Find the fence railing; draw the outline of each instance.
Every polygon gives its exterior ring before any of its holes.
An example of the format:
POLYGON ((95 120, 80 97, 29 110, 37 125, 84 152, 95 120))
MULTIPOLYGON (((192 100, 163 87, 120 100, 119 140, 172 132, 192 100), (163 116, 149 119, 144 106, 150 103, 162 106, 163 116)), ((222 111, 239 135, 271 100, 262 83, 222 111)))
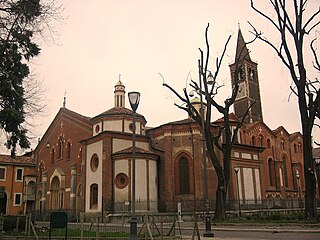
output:
MULTIPOLYGON (((125 202, 121 203, 114 203, 111 208, 95 212, 86 212, 68 209, 37 210, 31 213, 35 221, 49 221, 51 211, 63 211, 68 213, 69 221, 74 222, 80 222, 83 218, 85 222, 89 221, 93 218, 99 217, 101 222, 119 222, 126 221, 130 218, 131 210, 130 204, 125 202)), ((155 202, 151 203, 142 201, 137 201, 136 206, 136 212, 138 216, 146 214, 152 215, 153 214, 164 215, 168 216, 177 214, 178 209, 178 205, 180 205, 182 214, 187 215, 191 215, 194 213, 203 214, 205 211, 205 205, 204 201, 189 201, 155 202), (159 211, 149 210, 151 211, 141 210, 142 209, 146 209, 145 204, 157 204, 159 211)), ((286 210, 304 210, 304 201, 295 199, 290 200, 272 199, 267 200, 253 201, 246 201, 228 200, 226 205, 227 213, 227 217, 229 214, 232 218, 236 212, 237 213, 246 211, 251 212, 265 210, 281 209, 286 210)), ((209 206, 209 210, 212 215, 214 215, 215 205, 215 201, 210 201, 209 206)))

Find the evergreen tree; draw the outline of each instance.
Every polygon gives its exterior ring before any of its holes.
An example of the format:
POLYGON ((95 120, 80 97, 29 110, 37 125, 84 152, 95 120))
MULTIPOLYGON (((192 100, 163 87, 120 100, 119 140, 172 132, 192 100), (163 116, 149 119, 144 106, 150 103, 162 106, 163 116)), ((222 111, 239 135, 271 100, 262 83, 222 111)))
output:
POLYGON ((27 148, 31 146, 27 136, 28 131, 24 126, 26 115, 25 107, 27 102, 23 81, 28 77, 30 72, 28 64, 31 59, 39 55, 40 49, 33 36, 41 31, 41 26, 44 21, 44 17, 47 13, 48 5, 41 4, 39 0, 0 0, 0 90, 0 127, 6 135, 6 147, 11 150, 12 157, 14 157, 18 145, 22 148, 27 148))

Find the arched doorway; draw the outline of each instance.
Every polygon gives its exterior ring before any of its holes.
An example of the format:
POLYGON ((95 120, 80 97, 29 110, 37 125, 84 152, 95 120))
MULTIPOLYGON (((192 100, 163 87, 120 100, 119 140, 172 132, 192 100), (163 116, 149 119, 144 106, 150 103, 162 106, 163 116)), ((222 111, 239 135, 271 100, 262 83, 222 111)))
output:
POLYGON ((51 186, 51 209, 59 209, 61 208, 60 195, 59 197, 60 185, 60 181, 58 177, 56 176, 52 179, 51 186))

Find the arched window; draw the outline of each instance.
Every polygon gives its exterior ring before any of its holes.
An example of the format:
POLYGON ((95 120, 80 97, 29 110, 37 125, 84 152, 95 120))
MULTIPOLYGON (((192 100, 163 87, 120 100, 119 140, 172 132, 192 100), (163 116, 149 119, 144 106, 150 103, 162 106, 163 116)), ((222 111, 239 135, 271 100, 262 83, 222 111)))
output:
POLYGON ((267 142, 267 148, 270 149, 271 145, 270 139, 268 137, 267 142))
POLYGON ((255 145, 255 136, 252 136, 251 141, 251 145, 255 145))
POLYGON ((67 159, 70 159, 71 157, 71 144, 68 140, 67 147, 67 159))
POLYGON ((183 157, 179 159, 179 193, 182 194, 189 194, 190 192, 190 185, 189 168, 189 163, 187 158, 183 157))
POLYGON ((263 146, 263 137, 264 136, 260 135, 258 137, 258 146, 261 147, 263 146))
POLYGON ((294 153, 297 153, 297 146, 298 145, 294 144, 294 153))
POLYGON ((280 142, 281 148, 281 150, 284 150, 285 148, 285 142, 283 141, 280 142))
POLYGON ((62 159, 63 157, 63 141, 64 140, 60 139, 58 144, 58 148, 59 152, 58 151, 59 156, 58 154, 58 159, 62 159))
POLYGON ((270 186, 274 186, 275 184, 274 173, 273 175, 274 171, 274 162, 272 158, 269 158, 268 161, 268 166, 269 178, 269 182, 270 186))
POLYGON ((90 209, 97 209, 98 207, 98 185, 96 184, 92 184, 90 187, 90 209))
POLYGON ((287 170, 287 166, 285 157, 282 158, 283 166, 283 171, 284 177, 285 187, 288 187, 288 181, 287 170))

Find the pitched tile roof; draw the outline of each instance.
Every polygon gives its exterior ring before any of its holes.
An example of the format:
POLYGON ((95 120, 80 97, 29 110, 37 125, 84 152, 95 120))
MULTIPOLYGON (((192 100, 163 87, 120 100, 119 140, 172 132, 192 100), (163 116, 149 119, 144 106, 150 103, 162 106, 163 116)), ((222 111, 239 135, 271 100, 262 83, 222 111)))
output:
POLYGON ((27 165, 31 165, 35 164, 35 160, 31 157, 23 156, 16 156, 16 158, 13 158, 9 155, 0 154, 0 164, 10 164, 27 165))

